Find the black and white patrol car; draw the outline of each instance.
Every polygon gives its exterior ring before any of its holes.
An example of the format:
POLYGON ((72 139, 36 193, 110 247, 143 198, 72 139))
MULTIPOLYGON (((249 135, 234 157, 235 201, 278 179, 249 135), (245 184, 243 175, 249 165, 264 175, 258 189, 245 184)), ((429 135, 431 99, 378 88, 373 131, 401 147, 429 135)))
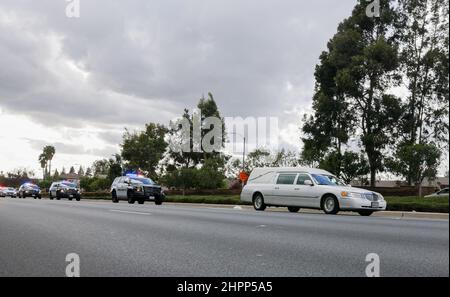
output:
POLYGON ((129 204, 133 204, 136 202, 143 204, 147 201, 154 201, 156 205, 161 205, 165 199, 165 195, 161 187, 149 178, 139 175, 134 174, 130 174, 120 177, 116 177, 111 187, 111 192, 112 202, 117 203, 121 200, 126 200, 129 204))
POLYGON ((55 199, 59 200, 62 198, 66 198, 70 200, 76 199, 78 201, 82 200, 81 199, 81 191, 79 187, 76 183, 68 181, 61 181, 57 182, 53 182, 49 190, 49 197, 51 200, 55 199))
POLYGON ((32 183, 26 183, 22 185, 21 186, 18 191, 18 197, 21 198, 33 197, 35 199, 41 199, 41 191, 40 187, 32 183))

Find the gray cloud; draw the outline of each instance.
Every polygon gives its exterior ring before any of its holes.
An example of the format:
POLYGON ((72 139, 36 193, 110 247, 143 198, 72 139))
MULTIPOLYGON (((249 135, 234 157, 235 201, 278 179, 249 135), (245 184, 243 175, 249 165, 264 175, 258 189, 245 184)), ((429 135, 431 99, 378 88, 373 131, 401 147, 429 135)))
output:
POLYGON ((284 110, 292 110, 292 106, 308 107, 313 86, 313 72, 317 58, 336 29, 337 23, 350 13, 355 1, 242 0, 212 1, 201 0, 183 1, 132 1, 81 0, 81 19, 68 19, 64 13, 66 2, 61 0, 21 1, 3 0, 0 6, 0 53, 2 64, 0 71, 0 106, 14 113, 26 114, 48 125, 82 125, 88 123, 101 124, 140 125, 149 121, 165 122, 182 111, 184 107, 193 107, 204 92, 212 91, 225 115, 248 116, 270 115, 282 116, 284 110), (300 93, 298 97, 286 88, 289 83, 300 93), (83 79, 83 72, 89 74, 83 79))
MULTIPOLYGON (((60 142, 51 143, 55 148, 58 154, 75 155, 89 155, 96 156, 102 158, 104 157, 107 158, 114 154, 118 153, 117 145, 108 145, 104 147, 96 149, 85 149, 82 144, 71 144, 60 142)), ((41 151, 43 147, 49 144, 49 143, 43 140, 38 140, 26 138, 26 140, 34 150, 41 151)))

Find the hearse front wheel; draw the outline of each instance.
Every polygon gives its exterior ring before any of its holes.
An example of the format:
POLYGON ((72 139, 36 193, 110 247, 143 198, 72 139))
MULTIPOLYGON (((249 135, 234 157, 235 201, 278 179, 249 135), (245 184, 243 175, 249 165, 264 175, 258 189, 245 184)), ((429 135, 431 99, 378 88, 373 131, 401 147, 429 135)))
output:
POLYGON ((338 213, 340 209, 339 206, 338 199, 337 201, 336 197, 329 195, 331 196, 327 196, 323 199, 322 208, 325 213, 328 214, 334 215, 338 213))

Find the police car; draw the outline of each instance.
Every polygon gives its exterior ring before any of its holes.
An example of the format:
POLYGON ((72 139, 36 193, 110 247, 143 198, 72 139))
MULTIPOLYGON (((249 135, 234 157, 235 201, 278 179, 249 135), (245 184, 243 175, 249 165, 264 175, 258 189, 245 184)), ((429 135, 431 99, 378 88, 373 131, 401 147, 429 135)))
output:
POLYGON ((110 190, 113 203, 117 203, 121 200, 126 200, 129 204, 133 204, 136 202, 143 204, 147 201, 154 201, 156 205, 161 205, 165 199, 165 195, 162 190, 161 186, 157 185, 154 181, 149 178, 138 174, 127 174, 127 175, 115 178, 110 190))
POLYGON ((21 198, 33 197, 35 199, 41 199, 41 189, 36 185, 32 183, 25 183, 19 188, 18 193, 18 197, 21 198))
POLYGON ((16 198, 17 196, 17 191, 16 189, 11 187, 6 187, 8 188, 0 188, 0 197, 7 197, 16 198))
POLYGON ((81 199, 81 191, 77 184, 69 181, 62 181, 58 182, 53 182, 49 190, 49 197, 52 201, 55 197, 58 201, 62 198, 66 198, 70 200, 76 199, 78 201, 82 200, 81 199))

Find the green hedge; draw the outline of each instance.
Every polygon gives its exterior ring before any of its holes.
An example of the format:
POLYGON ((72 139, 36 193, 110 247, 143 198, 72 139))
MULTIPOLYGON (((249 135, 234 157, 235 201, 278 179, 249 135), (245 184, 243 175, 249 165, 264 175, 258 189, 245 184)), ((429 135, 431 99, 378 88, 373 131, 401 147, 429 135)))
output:
POLYGON ((242 205, 244 203, 241 203, 239 196, 230 196, 226 195, 222 196, 218 195, 212 196, 196 195, 190 196, 172 195, 174 196, 170 196, 166 197, 166 201, 170 202, 183 203, 193 203, 216 204, 238 205, 242 205))
POLYGON ((445 213, 449 213, 449 198, 447 197, 432 198, 410 197, 386 197, 388 204, 388 211, 409 211, 426 212, 445 213))

